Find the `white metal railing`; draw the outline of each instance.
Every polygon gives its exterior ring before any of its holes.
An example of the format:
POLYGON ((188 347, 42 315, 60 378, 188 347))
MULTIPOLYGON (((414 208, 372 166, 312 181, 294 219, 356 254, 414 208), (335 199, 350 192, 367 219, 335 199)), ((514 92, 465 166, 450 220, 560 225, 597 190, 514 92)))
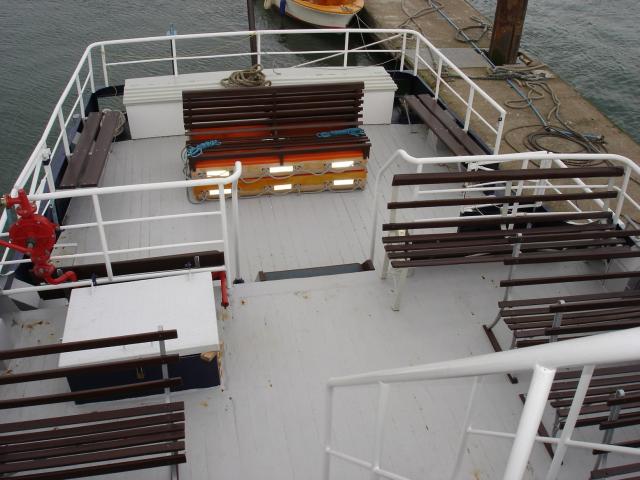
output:
MULTIPOLYGON (((65 260, 90 257, 102 258, 108 276, 91 280, 83 280, 55 285, 44 285, 11 289, 2 291, 6 295, 14 295, 29 292, 51 290, 107 283, 176 275, 188 272, 213 272, 224 271, 230 281, 241 277, 239 259, 239 220, 237 184, 242 172, 241 162, 236 162, 232 174, 224 178, 213 178, 105 187, 86 188, 34 194, 29 196, 31 201, 40 202, 52 202, 60 199, 83 198, 91 198, 95 218, 94 222, 64 225, 59 228, 63 231, 67 230, 95 228, 98 232, 101 248, 97 251, 52 256, 51 260, 65 260), (142 192, 217 186, 219 203, 219 209, 214 211, 192 212, 143 217, 121 218, 106 221, 102 216, 101 196, 142 192), (193 218, 196 217, 218 217, 220 222, 221 237, 207 240, 144 246, 114 250, 110 249, 105 227, 127 224, 193 218), (219 245, 224 253, 224 265, 215 267, 193 268, 160 272, 150 272, 132 275, 115 275, 112 266, 112 256, 134 252, 200 246, 219 245), (227 217, 226 198, 229 185, 231 189, 230 196, 233 221, 229 222, 227 217)), ((30 259, 10 260, 0 260, 0 266, 30 263, 30 259)), ((9 236, 5 232, 1 236, 9 236)))
POLYGON ((601 443, 575 440, 572 436, 595 366, 640 360, 640 327, 624 331, 604 334, 562 342, 423 365, 379 371, 330 379, 327 384, 325 415, 325 433, 323 479, 329 480, 331 473, 331 458, 335 457, 370 470, 372 478, 386 478, 394 480, 409 480, 403 476, 387 470, 381 465, 381 456, 384 446, 384 423, 391 384, 461 378, 474 378, 461 435, 451 473, 447 478, 456 479, 460 473, 468 439, 473 434, 514 440, 503 475, 503 480, 517 480, 522 478, 535 442, 547 443, 556 445, 554 456, 545 478, 551 480, 556 479, 568 448, 596 449, 608 452, 640 456, 640 449, 601 443), (379 394, 374 433, 374 450, 371 458, 366 460, 349 454, 332 447, 332 419, 334 391, 338 388, 347 388, 364 385, 379 385, 379 394), (534 372, 516 431, 508 432, 474 429, 472 423, 474 402, 480 380, 483 376, 528 371, 534 372), (556 371, 568 367, 584 367, 561 436, 556 438, 538 436, 537 432, 545 407, 556 371))
MULTIPOLYGON (((234 58, 254 58, 259 64, 267 57, 280 59, 276 67, 298 67, 312 65, 335 58, 342 57, 342 66, 347 67, 351 56, 374 53, 385 53, 399 56, 400 70, 404 70, 408 63, 412 63, 414 73, 425 68, 435 75, 436 82, 435 93, 437 98, 442 87, 449 88, 465 106, 465 131, 469 128, 470 118, 478 118, 494 135, 494 153, 498 153, 506 114, 505 110, 458 68, 419 32, 403 29, 314 29, 312 35, 336 38, 344 35, 344 48, 337 50, 317 50, 283 51, 265 47, 264 39, 291 36, 309 35, 311 31, 304 29, 292 30, 267 30, 173 35, 104 41, 93 43, 86 48, 54 108, 41 137, 14 184, 14 190, 25 188, 31 194, 55 191, 48 161, 55 155, 62 152, 69 156, 71 141, 67 130, 75 121, 85 117, 86 96, 99 90, 98 79, 102 79, 103 87, 109 86, 112 69, 124 66, 145 66, 149 64, 172 64, 174 75, 180 75, 181 65, 190 61, 211 61, 234 58), (242 40, 250 36, 256 36, 258 49, 256 55, 246 51, 246 42, 235 44, 239 52, 198 55, 180 55, 180 49, 186 49, 190 42, 213 39, 212 48, 219 48, 223 40, 242 40), (169 41, 171 47, 169 56, 154 58, 136 58, 119 61, 109 60, 109 49, 126 46, 151 45, 169 41), (464 84, 470 91, 468 98, 462 98, 441 75, 443 65, 458 74, 457 81, 464 84), (349 46, 350 36, 357 33, 375 35, 383 38, 358 47, 349 46), (483 98, 490 107, 490 118, 486 118, 474 108, 474 98, 483 98), (300 55, 321 55, 320 58, 300 63, 295 58, 300 55), (423 58, 426 53, 438 64, 437 70, 423 58), (393 41, 401 43, 396 49, 389 43, 393 41), (373 48, 382 44, 387 44, 383 49, 373 48), (290 64, 284 64, 286 59, 291 59, 290 64), (413 53, 407 48, 414 45, 413 53), (95 66, 94 57, 100 59, 95 66)), ((0 218, 0 230, 4 230, 6 223, 6 214, 0 218)))
MULTIPOLYGON (((374 260, 378 238, 381 233, 378 229, 378 199, 381 193, 381 178, 391 165, 398 161, 416 165, 420 173, 425 165, 461 165, 467 163, 470 170, 487 168, 486 165, 513 162, 519 162, 523 169, 536 167, 534 162, 540 162, 540 167, 545 168, 551 167, 568 168, 566 161, 575 162, 605 162, 625 168, 621 185, 613 185, 611 178, 606 184, 599 185, 593 184, 588 185, 579 178, 568 179, 564 184, 555 184, 545 180, 536 180, 532 182, 520 181, 515 186, 510 182, 491 182, 484 184, 463 185, 457 188, 437 189, 414 189, 414 198, 424 195, 436 195, 444 193, 455 193, 463 195, 473 192, 494 191, 514 191, 518 193, 529 188, 540 194, 547 189, 557 194, 567 190, 591 192, 593 188, 608 188, 619 191, 614 205, 609 207, 609 202, 598 199, 591 200, 600 210, 612 212, 614 223, 624 227, 625 222, 620 217, 625 204, 631 205, 635 210, 640 211, 640 205, 627 191, 632 173, 640 179, 640 167, 630 159, 623 156, 611 154, 558 154, 547 152, 533 152, 493 155, 419 158, 411 156, 405 150, 397 150, 377 172, 374 185, 374 205, 371 223, 369 260, 374 260)), ((514 204, 513 208, 502 210, 499 216, 518 214, 518 210, 532 205, 514 204)), ((567 201, 568 207, 578 212, 583 211, 575 202, 567 201)), ((391 197, 394 202, 398 197, 398 187, 392 187, 391 197)), ((395 222, 395 210, 390 211, 390 224, 395 222)), ((386 260, 383 267, 383 273, 388 266, 386 260)), ((440 219, 445 220, 459 217, 445 217, 440 219)), ((478 208, 477 204, 472 208, 478 208)))

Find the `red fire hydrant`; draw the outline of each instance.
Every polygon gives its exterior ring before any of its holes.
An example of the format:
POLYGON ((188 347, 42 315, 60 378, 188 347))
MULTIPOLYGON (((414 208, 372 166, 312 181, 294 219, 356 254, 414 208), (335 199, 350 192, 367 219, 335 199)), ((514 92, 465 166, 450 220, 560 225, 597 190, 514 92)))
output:
POLYGON ((10 242, 0 240, 0 245, 17 251, 29 256, 33 265, 32 271, 35 277, 43 280, 47 283, 55 285, 68 281, 76 281, 78 276, 72 271, 68 271, 57 277, 53 277, 57 270, 50 260, 51 253, 56 243, 56 233, 58 226, 37 212, 35 205, 30 202, 25 191, 21 188, 15 198, 5 194, 1 199, 1 203, 7 208, 15 207, 15 211, 19 218, 8 230, 10 242))

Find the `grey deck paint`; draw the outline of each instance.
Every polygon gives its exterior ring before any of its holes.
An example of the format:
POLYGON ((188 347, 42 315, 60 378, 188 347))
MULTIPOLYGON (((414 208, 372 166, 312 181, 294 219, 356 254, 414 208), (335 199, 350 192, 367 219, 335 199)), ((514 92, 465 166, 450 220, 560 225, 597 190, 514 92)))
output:
MULTIPOLYGON (((243 284, 233 288, 231 309, 218 312, 219 330, 224 346, 223 387, 178 393, 172 397, 186 401, 188 463, 181 468, 181 478, 188 480, 215 479, 320 479, 325 382, 329 377, 488 353, 492 350, 480 326, 493 318, 502 290, 496 286, 508 271, 501 265, 473 265, 419 269, 408 280, 401 312, 391 312, 392 280, 381 281, 375 272, 243 284)), ((259 270, 271 271, 363 261, 367 255, 372 191, 240 200, 245 280, 252 280, 259 270)), ((444 479, 454 457, 470 381, 464 380, 392 386, 382 467, 412 478, 444 479)), ((177 179, 180 175, 179 149, 184 139, 171 138, 116 144, 103 179, 104 184, 177 179)), ((368 387, 336 394, 334 447, 367 459, 371 454, 376 392, 368 387)), ((473 423, 476 428, 515 430, 522 407, 516 393, 526 392, 527 378, 512 386, 503 375, 486 378, 481 388, 473 423)), ((62 336, 66 311, 63 301, 39 310, 5 316, 17 347, 54 342, 62 336)), ((216 201, 195 207, 187 204, 182 190, 169 195, 142 194, 104 200, 104 217, 176 213, 185 209, 217 208, 216 201)), ((428 154, 435 149, 422 127, 366 127, 374 146, 370 167, 374 173, 396 148, 403 147, 413 154, 428 154)), ((181 241, 212 227, 208 225, 174 225, 164 228, 150 223, 112 229, 107 235, 112 248, 153 244, 162 241, 181 241)), ((511 442, 480 437, 471 439, 461 479, 499 479, 511 442)), ((110 404, 76 406, 69 404, 3 411, 2 422, 83 412, 139 402, 123 401, 110 404)), ((0 398, 67 391, 65 380, 1 387, 0 398)), ((560 479, 584 478, 595 461, 589 452, 570 449, 560 479)), ((518 288, 516 297, 549 296, 561 292, 582 293, 602 288, 596 283, 518 288)), ((588 272, 603 269, 600 263, 527 267, 519 271, 521 275, 588 272)), ((550 460, 541 446, 536 445, 525 479, 541 479, 550 460)), ((56 366, 56 356, 11 362, 10 368, 16 372, 56 366)), ((368 478, 368 473, 334 459, 333 478, 368 478)), ((63 240, 79 242, 78 252, 98 247, 97 237, 69 231, 63 240)), ((68 219, 74 222, 91 220, 92 210, 87 203, 73 202, 68 219)), ((165 469, 112 476, 108 479, 164 478, 165 469)), ((582 429, 575 438, 596 441, 601 437, 595 429, 582 429)), ((497 331, 504 342, 508 340, 505 327, 497 331)), ((388 200, 389 189, 385 189, 379 208, 388 200)), ((382 183, 390 185, 390 172, 382 183)), ((409 171, 397 165, 394 171, 409 171)))

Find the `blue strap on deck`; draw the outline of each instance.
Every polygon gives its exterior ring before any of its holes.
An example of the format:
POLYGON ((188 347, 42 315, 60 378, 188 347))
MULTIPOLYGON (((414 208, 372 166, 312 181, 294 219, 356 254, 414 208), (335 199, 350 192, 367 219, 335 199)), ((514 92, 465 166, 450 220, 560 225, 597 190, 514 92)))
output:
POLYGON ((280 0, 279 7, 279 14, 282 16, 284 16, 286 11, 286 0, 280 0))
POLYGON ((319 132, 315 135, 320 138, 327 138, 344 135, 349 135, 357 137, 364 136, 366 132, 361 128, 349 128, 347 129, 319 132))
POLYGON ((204 151, 212 148, 216 146, 221 145, 222 142, 218 140, 208 140, 198 144, 194 146, 187 147, 187 155, 192 158, 200 156, 204 151))

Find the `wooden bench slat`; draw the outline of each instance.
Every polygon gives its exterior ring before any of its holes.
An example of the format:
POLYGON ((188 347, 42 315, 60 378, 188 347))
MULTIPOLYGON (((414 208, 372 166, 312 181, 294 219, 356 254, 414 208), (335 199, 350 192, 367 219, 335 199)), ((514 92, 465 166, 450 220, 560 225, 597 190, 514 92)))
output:
POLYGON ((176 453, 185 450, 185 441, 178 441, 159 444, 125 448, 118 450, 112 450, 100 452, 94 452, 86 454, 82 454, 23 462, 17 462, 5 464, 0 464, 0 473, 12 473, 16 472, 37 470, 89 463, 103 462, 128 458, 165 453, 176 453))
POLYGON ((97 187, 109 154, 119 119, 120 113, 115 111, 104 112, 101 126, 97 136, 93 150, 90 154, 78 182, 79 187, 97 187))
POLYGON ((613 331, 631 328, 640 326, 640 319, 637 320, 607 322, 601 322, 589 325, 575 325, 555 327, 551 327, 544 329, 544 335, 556 335, 589 333, 613 331))
MULTIPOLYGON (((619 365, 608 367, 599 367, 595 369, 593 375, 594 377, 601 376, 616 375, 630 373, 640 372, 640 363, 633 363, 629 364, 619 365)), ((556 373, 555 380, 573 378, 579 378, 582 373, 582 369, 578 369, 574 370, 562 371, 556 373)))
POLYGON ((621 177, 624 173, 624 168, 620 167, 570 167, 566 168, 511 169, 499 170, 484 170, 460 172, 449 172, 397 174, 393 176, 392 186, 410 186, 451 183, 479 183, 549 179, 600 178, 621 177))
POLYGON ((610 220, 612 216, 611 212, 593 211, 595 212, 572 212, 562 213, 524 214, 508 215, 497 217, 488 217, 479 215, 460 217, 453 219, 433 219, 411 222, 388 223, 383 225, 383 231, 408 230, 427 228, 478 226, 511 225, 542 223, 562 222, 578 220, 598 220, 603 219, 610 220))
MULTIPOLYGON (((609 397, 617 391, 620 387, 620 385, 613 384, 615 385, 592 388, 589 388, 587 392, 589 396, 605 395, 609 397)), ((549 398, 550 400, 559 399, 569 399, 571 402, 575 394, 575 388, 570 389, 555 391, 550 393, 549 398)), ((634 382, 624 384, 624 391, 636 391, 640 390, 640 382, 632 383, 634 382)))
POLYGON ((173 442, 185 439, 184 430, 177 430, 172 432, 155 434, 143 436, 128 436, 124 438, 94 442, 84 442, 71 446, 37 450, 8 454, 0 454, 0 462, 5 463, 68 456, 76 454, 97 452, 117 449, 152 444, 173 442))
POLYGON ((536 285, 559 283, 568 283, 585 281, 604 280, 610 279, 633 278, 640 277, 640 271, 636 271, 634 272, 620 272, 574 275, 561 276, 543 277, 530 277, 507 280, 503 280, 499 283, 501 287, 536 285))
MULTIPOLYGON (((201 98, 210 98, 214 93, 216 98, 230 98, 228 97, 248 98, 267 95, 290 94, 293 92, 298 93, 310 93, 316 92, 323 94, 327 94, 327 86, 318 84, 304 84, 302 85, 292 85, 253 87, 249 89, 240 87, 236 88, 214 89, 206 89, 184 90, 182 94, 183 99, 190 100, 201 98)), ((347 92, 362 91, 364 88, 364 82, 361 81, 357 82, 347 82, 331 83, 331 92, 347 92)))
POLYGON ((0 447, 0 455, 12 453, 25 452, 44 449, 62 447, 94 442, 122 439, 134 437, 176 432, 185 432, 185 423, 160 423, 162 424, 145 427, 129 428, 124 430, 106 431, 108 432, 86 434, 81 436, 75 436, 13 444, 0 447))
MULTIPOLYGON (((7 423, 0 423, 0 433, 4 433, 69 425, 119 419, 131 417, 152 415, 177 411, 184 410, 184 401, 164 403, 113 410, 99 411, 89 413, 63 416, 7 423)), ((0 454, 3 451, 0 445, 0 454)))
MULTIPOLYGON (((185 133, 189 136, 205 136, 207 135, 212 137, 225 134, 234 133, 254 133, 264 132, 266 128, 271 126, 256 126, 244 127, 240 129, 233 127, 226 128, 219 126, 215 128, 209 127, 200 127, 193 129, 187 128, 185 133)), ((354 127, 362 124, 361 120, 355 123, 351 121, 349 122, 319 122, 301 123, 280 125, 277 127, 281 130, 286 130, 289 135, 292 135, 291 131, 300 130, 307 130, 311 128, 316 128, 320 131, 325 130, 340 129, 354 127)), ((194 139, 189 141, 197 143, 194 139)))
POLYGON ((485 256, 462 257, 458 257, 441 259, 429 260, 391 261, 391 265, 395 268, 405 268, 427 266, 436 266, 459 265, 466 264, 489 263, 500 262, 506 257, 503 255, 483 255, 485 256))
POLYGON ((20 443, 44 441, 89 435, 106 432, 123 431, 130 429, 163 425, 170 423, 184 422, 185 416, 183 411, 179 411, 174 413, 170 413, 147 416, 131 419, 112 421, 112 422, 53 429, 52 430, 10 434, 0 436, 0 445, 7 445, 15 443, 20 443))
POLYGON ((562 241, 567 240, 590 239, 615 238, 626 239, 626 238, 640 235, 640 230, 605 230, 603 231, 591 231, 557 234, 549 234, 533 235, 523 234, 521 238, 517 238, 513 237, 509 238, 509 243, 513 244, 518 243, 526 244, 529 243, 535 243, 545 241, 562 241))
MULTIPOLYGON (((441 116, 436 114, 429 109, 415 96, 404 96, 409 108, 415 112, 420 117, 424 123, 447 147, 453 153, 457 156, 464 156, 470 153, 458 139, 454 135, 451 129, 443 123, 441 116)), ((461 128, 455 124, 455 128, 461 128)), ((484 154, 485 152, 479 153, 484 154)))
MULTIPOLYGON (((562 320, 562 326, 566 327, 613 321, 630 320, 640 316, 640 309, 636 308, 630 311, 622 313, 587 316, 581 312, 572 318, 567 318, 564 314, 562 320)), ((508 317, 504 320, 509 329, 513 331, 530 329, 535 328, 551 328, 553 323, 553 315, 549 315, 550 318, 543 320, 526 321, 526 317, 508 317)))
MULTIPOLYGON (((615 386, 617 387, 629 383, 640 383, 640 374, 630 374, 630 375, 610 377, 600 377, 592 379, 589 387, 615 386)), ((566 380, 568 381, 554 382, 551 388, 551 391, 566 390, 575 390, 578 384, 578 380, 566 380)))
POLYGON ((101 348, 173 339, 177 339, 177 330, 173 329, 136 334, 104 338, 82 341, 43 345, 0 351, 0 360, 7 360, 37 356, 101 348))
POLYGON ((171 465, 176 465, 186 463, 186 456, 183 454, 175 454, 173 455, 165 455, 158 457, 144 458, 123 462, 112 462, 107 464, 93 465, 55 471, 24 475, 11 476, 12 479, 27 480, 63 480, 108 474, 118 473, 171 465))
POLYGON ((640 251, 621 247, 612 249, 605 248, 593 249, 593 251, 584 252, 580 251, 568 252, 564 252, 560 254, 551 254, 547 255, 538 253, 526 254, 516 258, 508 258, 504 260, 504 265, 523 264, 552 263, 557 262, 582 261, 607 260, 621 258, 631 258, 640 257, 640 251))
POLYGON ((14 373, 6 375, 0 375, 0 385, 12 384, 40 380, 62 378, 76 374, 85 374, 127 370, 149 366, 178 363, 179 359, 179 354, 172 354, 170 355, 149 357, 120 361, 107 362, 91 365, 72 367, 64 367, 33 372, 21 373, 14 373))
POLYGON ((445 241, 456 241, 466 238, 478 239, 499 238, 507 238, 515 235, 519 233, 524 234, 528 232, 532 235, 551 233, 577 232, 597 230, 610 230, 613 226, 605 224, 597 224, 594 223, 580 226, 574 225, 566 225, 555 227, 516 228, 509 230, 486 230, 474 232, 473 231, 449 233, 438 233, 414 235, 396 236, 390 236, 382 237, 382 242, 386 244, 391 243, 400 243, 409 242, 416 243, 420 242, 445 241))
MULTIPOLYGON (((447 246, 427 248, 408 248, 403 252, 392 252, 388 254, 388 258, 407 258, 411 259, 426 258, 435 258, 450 255, 464 255, 494 253, 511 253, 514 247, 510 245, 479 245, 481 246, 458 247, 452 248, 447 246)), ((580 240, 569 242, 546 242, 538 244, 527 244, 521 248, 521 252, 535 252, 541 250, 554 250, 579 247, 595 247, 619 245, 619 241, 611 239, 598 241, 586 240, 580 240)))
POLYGON ((605 430, 618 428, 630 426, 640 425, 640 412, 635 412, 627 414, 621 414, 619 419, 615 420, 609 420, 607 417, 603 418, 601 422, 597 422, 600 424, 600 430, 605 430))
POLYGON ((102 116, 101 112, 91 112, 87 117, 84 127, 77 144, 71 156, 68 160, 67 168, 60 183, 59 188, 75 188, 93 144, 99 129, 102 116))
POLYGON ((575 302, 579 302, 598 299, 611 299, 631 297, 640 296, 640 291, 626 290, 625 291, 596 293, 592 294, 584 294, 534 298, 513 300, 499 301, 498 304, 501 308, 525 306, 557 303, 558 301, 563 300, 568 303, 575 302))
POLYGON ((128 395, 139 392, 165 388, 174 388, 180 386, 182 382, 181 378, 170 378, 165 380, 155 380, 126 385, 89 389, 80 391, 38 396, 34 397, 0 400, 0 409, 21 408, 21 407, 59 403, 70 401, 78 401, 93 400, 114 395, 128 395))
POLYGON ((609 299, 588 301, 578 303, 566 304, 558 304, 549 306, 552 313, 559 312, 569 312, 601 308, 607 308, 617 306, 621 307, 628 306, 635 306, 640 305, 640 298, 628 298, 624 299, 608 300, 609 299))
POLYGON ((634 463, 630 464, 613 467, 609 467, 592 471, 590 478, 593 480, 606 478, 614 476, 618 476, 623 474, 632 473, 640 471, 640 463, 634 463))
POLYGON ((604 192, 591 192, 564 194, 524 195, 494 196, 486 196, 462 198, 450 198, 430 200, 423 200, 390 202, 386 205, 388 209, 424 208, 450 206, 481 205, 492 205, 505 204, 512 205, 516 203, 526 204, 547 201, 551 202, 556 201, 598 199, 606 199, 617 198, 618 192, 614 191, 606 191, 604 192))

